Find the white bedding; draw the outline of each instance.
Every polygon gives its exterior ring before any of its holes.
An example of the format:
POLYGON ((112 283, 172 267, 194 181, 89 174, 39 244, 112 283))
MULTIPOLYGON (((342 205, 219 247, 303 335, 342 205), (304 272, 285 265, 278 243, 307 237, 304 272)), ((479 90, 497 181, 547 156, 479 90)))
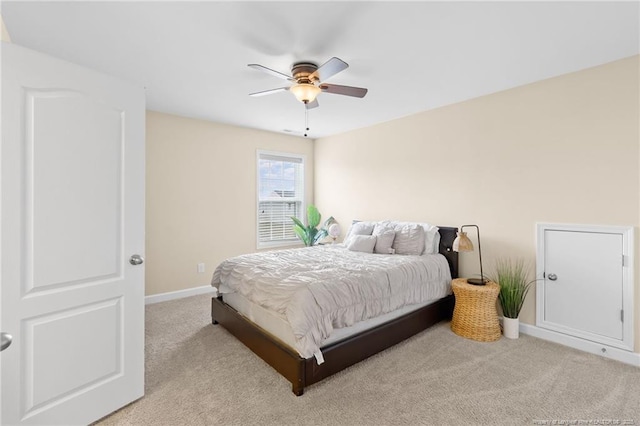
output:
POLYGON ((272 251, 244 255, 229 259, 221 263, 214 273, 212 284, 221 293, 238 293, 252 302, 272 311, 288 322, 295 338, 295 347, 302 357, 318 356, 320 346, 329 336, 334 328, 348 327, 358 322, 390 312, 407 305, 427 302, 450 292, 451 277, 447 261, 441 254, 419 256, 374 254, 348 251, 341 245, 326 245, 307 248, 272 251))

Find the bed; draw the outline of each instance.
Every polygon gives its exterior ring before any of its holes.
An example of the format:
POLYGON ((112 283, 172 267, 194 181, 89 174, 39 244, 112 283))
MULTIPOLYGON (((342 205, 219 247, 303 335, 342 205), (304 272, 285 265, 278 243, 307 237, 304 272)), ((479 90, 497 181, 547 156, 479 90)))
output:
MULTIPOLYGON (((363 265, 340 276, 346 280, 342 287, 350 285, 346 277, 388 268, 388 275, 392 275, 395 267, 410 258, 417 259, 419 270, 427 267, 421 263, 441 265, 434 268, 446 269, 447 285, 444 291, 441 284, 434 290, 420 290, 420 294, 406 290, 411 303, 397 307, 392 303, 378 311, 378 303, 357 311, 357 316, 366 313, 366 317, 353 319, 351 314, 319 324, 295 313, 297 308, 289 306, 286 314, 289 321, 281 321, 285 316, 278 304, 278 296, 269 301, 270 289, 259 282, 272 274, 271 280, 287 281, 278 274, 279 267, 261 266, 265 256, 274 261, 290 262, 289 255, 317 256, 328 264, 339 263, 339 256, 345 256, 347 263, 352 255, 342 245, 278 251, 267 255, 246 255, 223 262, 216 270, 212 284, 221 291, 212 299, 211 312, 213 325, 218 323, 292 383, 292 390, 295 395, 303 395, 304 388, 398 343, 442 320, 451 318, 454 302, 450 289, 450 280, 457 277, 458 267, 457 253, 451 249, 458 228, 437 227, 436 253, 425 256, 384 256, 368 255, 376 261, 369 266, 365 256, 354 258, 363 265), (241 275, 236 264, 251 266, 252 275, 241 275), (308 333, 302 327, 311 327, 308 333), (259 296, 247 294, 255 291, 259 296)), ((315 309, 325 314, 320 293, 311 297, 315 309)), ((384 283, 376 284, 374 275, 366 288, 384 290, 384 283)), ((325 271, 312 271, 309 279, 322 281, 325 271)), ((430 278, 442 283, 442 270, 439 274, 428 272, 430 278)), ((416 271, 416 264, 410 264, 411 271, 416 271)))

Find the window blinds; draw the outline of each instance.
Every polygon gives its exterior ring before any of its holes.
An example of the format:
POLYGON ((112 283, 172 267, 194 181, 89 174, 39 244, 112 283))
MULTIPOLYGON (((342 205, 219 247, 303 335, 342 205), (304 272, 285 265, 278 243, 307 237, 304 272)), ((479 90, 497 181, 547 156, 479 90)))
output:
POLYGON ((301 156, 267 153, 258 153, 258 243, 265 245, 276 242, 298 241, 293 228, 292 216, 303 219, 302 211, 304 196, 304 164, 301 156))

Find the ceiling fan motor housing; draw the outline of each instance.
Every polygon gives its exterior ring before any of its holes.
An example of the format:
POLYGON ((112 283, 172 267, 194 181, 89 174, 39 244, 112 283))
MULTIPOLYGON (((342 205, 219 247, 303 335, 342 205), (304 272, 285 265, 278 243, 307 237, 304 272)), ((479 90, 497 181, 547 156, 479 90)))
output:
POLYGON ((291 69, 292 75, 298 83, 315 83, 308 77, 312 74, 319 68, 316 64, 309 62, 298 62, 293 65, 291 69))

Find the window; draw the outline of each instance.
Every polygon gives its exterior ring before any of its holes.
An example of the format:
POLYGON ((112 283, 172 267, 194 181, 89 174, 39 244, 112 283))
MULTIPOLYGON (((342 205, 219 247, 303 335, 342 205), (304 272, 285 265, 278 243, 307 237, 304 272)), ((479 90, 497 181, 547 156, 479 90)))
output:
POLYGON ((294 231, 291 216, 295 216, 303 220, 304 196, 304 156, 292 154, 258 151, 258 198, 257 225, 258 248, 295 243, 299 241, 294 231))

